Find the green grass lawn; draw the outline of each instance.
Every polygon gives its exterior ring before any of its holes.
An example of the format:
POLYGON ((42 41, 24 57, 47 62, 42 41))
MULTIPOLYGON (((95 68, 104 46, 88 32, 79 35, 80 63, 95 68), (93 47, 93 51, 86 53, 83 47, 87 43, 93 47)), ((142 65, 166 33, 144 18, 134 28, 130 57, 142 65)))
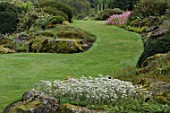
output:
POLYGON ((87 76, 98 76, 98 74, 102 74, 107 75, 113 74, 120 69, 129 65, 131 66, 135 66, 138 59, 143 49, 141 40, 139 35, 135 33, 129 32, 125 30, 112 26, 105 25, 103 21, 75 21, 70 25, 79 27, 88 31, 96 35, 97 39, 92 48, 88 51, 83 53, 73 54, 62 54, 30 53, 3 54, 0 55, 0 90, 1 88, 0 95, 0 111, 2 111, 6 105, 20 98, 24 92, 34 87, 35 83, 39 82, 41 80, 48 80, 63 79, 68 76, 72 76, 79 77, 82 75, 87 76))

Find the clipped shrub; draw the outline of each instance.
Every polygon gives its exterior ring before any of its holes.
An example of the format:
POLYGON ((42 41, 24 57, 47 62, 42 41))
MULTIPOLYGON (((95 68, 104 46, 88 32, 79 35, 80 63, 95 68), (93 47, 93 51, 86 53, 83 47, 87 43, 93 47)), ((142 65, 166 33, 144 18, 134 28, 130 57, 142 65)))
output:
POLYGON ((125 24, 128 19, 129 15, 130 17, 131 12, 130 11, 126 11, 128 12, 125 12, 121 14, 115 14, 111 16, 111 17, 106 20, 106 24, 115 25, 120 25, 125 24))
POLYGON ((18 14, 20 11, 20 9, 14 5, 7 2, 4 2, 0 3, 0 32, 1 34, 10 33, 14 32, 16 29, 16 28, 18 21, 18 14))
MULTIPOLYGON (((54 0, 43 0, 45 1, 41 1, 38 5, 42 8, 44 9, 45 7, 49 7, 55 9, 53 8, 57 9, 52 11, 54 12, 54 11, 58 10, 64 13, 68 16, 68 21, 71 22, 72 20, 73 15, 71 7, 63 3, 60 3, 54 0)), ((46 12, 50 14, 52 13, 46 12)), ((57 15, 60 16, 62 15, 57 15)), ((57 16, 56 14, 55 16, 57 16)))
POLYGON ((121 14, 124 12, 118 8, 113 8, 115 9, 106 9, 100 12, 95 19, 98 20, 106 20, 107 19, 114 14, 121 14))
POLYGON ((142 33, 147 27, 148 26, 139 27, 135 27, 127 26, 126 29, 130 30, 128 31, 133 31, 138 33, 142 33))
POLYGON ((77 15, 76 18, 78 20, 82 20, 87 16, 83 13, 81 13, 77 15))
POLYGON ((0 36, 0 45, 9 44, 11 41, 9 39, 5 38, 2 36, 0 36))
POLYGON ((140 0, 139 2, 134 9, 134 14, 137 16, 143 17, 154 16, 160 16, 164 14, 165 14, 167 7, 167 0, 140 0))
POLYGON ((55 16, 50 19, 50 24, 62 24, 65 19, 63 18, 65 17, 59 16, 55 16))
POLYGON ((43 8, 44 12, 49 13, 47 14, 52 14, 54 16, 61 16, 65 18, 67 21, 68 19, 68 15, 54 7, 48 7, 50 6, 46 7, 43 8))
POLYGON ((36 19, 38 19, 38 15, 40 15, 35 11, 30 10, 24 13, 20 14, 19 18, 19 22, 17 26, 17 30, 15 31, 19 32, 22 32, 26 30, 29 30, 34 23, 35 23, 36 19))
POLYGON ((166 35, 161 38, 157 39, 158 40, 149 39, 147 43, 145 44, 144 51, 140 57, 138 61, 137 67, 141 67, 142 63, 149 57, 159 53, 167 53, 170 49, 170 30, 166 35))

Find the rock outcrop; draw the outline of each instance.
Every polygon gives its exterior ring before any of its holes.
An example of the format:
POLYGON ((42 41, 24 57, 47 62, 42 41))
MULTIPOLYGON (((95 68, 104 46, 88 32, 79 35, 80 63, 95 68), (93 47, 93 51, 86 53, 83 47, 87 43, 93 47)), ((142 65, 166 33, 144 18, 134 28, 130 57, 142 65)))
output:
POLYGON ((94 110, 83 107, 73 105, 69 104, 62 104, 60 105, 57 99, 54 98, 46 95, 44 93, 34 90, 30 90, 32 91, 25 92, 23 95, 22 99, 18 100, 19 101, 14 102, 9 105, 4 109, 3 113, 108 113, 108 112, 101 110, 94 110))
POLYGON ((59 106, 58 102, 55 98, 47 96, 40 92, 38 91, 33 90, 29 91, 25 93, 24 94, 21 100, 17 102, 15 102, 6 107, 4 111, 2 112, 5 113, 59 113, 59 106))

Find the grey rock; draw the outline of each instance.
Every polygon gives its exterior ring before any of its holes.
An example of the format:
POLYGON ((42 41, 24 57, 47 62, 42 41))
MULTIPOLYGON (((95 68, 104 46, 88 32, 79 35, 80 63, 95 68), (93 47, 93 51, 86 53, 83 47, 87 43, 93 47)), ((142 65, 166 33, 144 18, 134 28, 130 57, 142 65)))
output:
POLYGON ((19 101, 13 103, 8 106, 4 109, 3 113, 11 113, 15 112, 22 113, 59 113, 59 107, 60 107, 57 100, 54 98, 46 95, 42 95, 42 93, 38 91, 34 90, 30 90, 32 91, 25 92, 23 95, 22 99, 19 101))
POLYGON ((168 32, 168 29, 159 28, 155 30, 154 30, 150 37, 154 39, 158 38, 162 36, 168 32))
POLYGON ((149 32, 153 31, 158 28, 160 27, 154 26, 153 27, 149 27, 145 29, 145 32, 149 32))

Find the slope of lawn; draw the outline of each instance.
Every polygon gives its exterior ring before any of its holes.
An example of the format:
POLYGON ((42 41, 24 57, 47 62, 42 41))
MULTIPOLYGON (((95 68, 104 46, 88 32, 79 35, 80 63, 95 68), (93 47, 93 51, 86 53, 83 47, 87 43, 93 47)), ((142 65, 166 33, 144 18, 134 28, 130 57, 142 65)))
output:
POLYGON ((117 27, 104 25, 104 22, 94 21, 75 21, 70 25, 77 26, 86 30, 96 35, 97 36, 97 40, 89 51, 83 53, 73 54, 52 54, 38 53, 40 54, 32 53, 28 53, 6 54, 0 54, 0 111, 2 111, 6 105, 18 99, 22 96, 23 92, 28 90, 34 87, 35 83, 39 82, 41 80, 46 80, 63 79, 68 76, 72 76, 79 77, 82 75, 87 76, 98 76, 98 74, 102 74, 107 75, 114 73, 120 69, 129 65, 134 67, 142 51, 142 42, 138 34, 126 31, 117 27))

